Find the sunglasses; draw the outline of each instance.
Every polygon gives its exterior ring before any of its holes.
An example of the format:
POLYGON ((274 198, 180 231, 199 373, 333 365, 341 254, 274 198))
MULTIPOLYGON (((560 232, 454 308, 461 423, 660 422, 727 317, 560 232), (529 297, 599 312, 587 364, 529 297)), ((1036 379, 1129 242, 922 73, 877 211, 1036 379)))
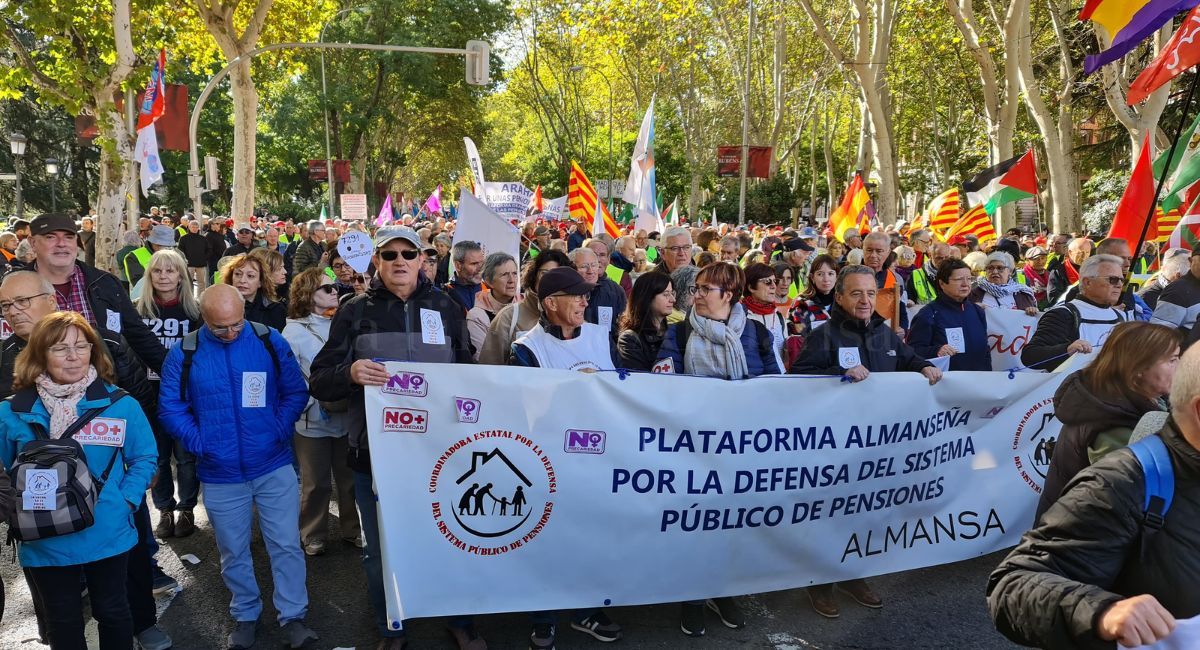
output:
POLYGON ((381 259, 387 262, 393 262, 399 257, 403 257, 404 260, 409 261, 415 260, 421 253, 419 250, 413 249, 407 249, 402 251, 390 250, 382 251, 378 253, 381 259))
POLYGON ((1124 276, 1098 276, 1094 278, 1097 280, 1106 281, 1110 286, 1117 287, 1124 285, 1124 276))
POLYGON ((317 290, 328 294, 332 294, 336 293, 336 288, 331 284, 326 284, 318 287, 317 290))

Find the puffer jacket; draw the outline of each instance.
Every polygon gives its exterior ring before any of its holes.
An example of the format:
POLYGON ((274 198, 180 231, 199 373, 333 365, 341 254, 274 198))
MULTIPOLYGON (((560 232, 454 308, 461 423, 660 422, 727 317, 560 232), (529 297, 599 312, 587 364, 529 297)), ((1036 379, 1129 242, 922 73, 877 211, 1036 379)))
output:
POLYGON ((839 348, 858 348, 861 364, 871 372, 920 371, 932 365, 916 353, 875 313, 867 323, 851 317, 835 302, 828 323, 816 329, 807 339, 799 357, 789 371, 795 374, 831 375, 843 375, 846 369, 839 364, 839 348))
MULTIPOLYGON (((21 543, 18 550, 21 564, 26 567, 63 566, 78 565, 105 559, 127 551, 138 542, 133 513, 139 507, 157 469, 157 446, 149 423, 136 400, 129 396, 113 401, 109 395, 115 388, 98 378, 89 386, 77 406, 78 415, 96 407, 105 407, 98 417, 124 420, 125 437, 122 447, 86 444, 83 448, 89 470, 96 480, 102 475, 114 453, 120 456, 113 465, 106 485, 100 492, 94 511, 95 521, 91 526, 78 532, 45 539, 21 543)), ((0 459, 9 471, 23 446, 36 437, 29 423, 36 422, 49 430, 50 416, 39 398, 35 398, 28 412, 15 412, 13 399, 0 402, 0 459)))
MULTIPOLYGON (((288 319, 287 324, 282 333, 295 354, 302 373, 307 378, 310 374, 312 361, 320 351, 329 337, 331 318, 313 314, 300 319, 288 319)), ((334 438, 346 436, 347 416, 345 412, 330 412, 325 410, 316 399, 311 397, 295 427, 296 433, 303 436, 312 438, 327 437, 334 438)))
POLYGON ((987 331, 987 320, 983 308, 969 300, 960 303, 940 294, 937 299, 925 306, 913 318, 907 341, 917 355, 927 359, 936 357, 941 347, 947 344, 946 329, 961 327, 966 349, 950 357, 949 370, 992 371, 992 366, 987 331))
POLYGON ((308 402, 307 388, 295 357, 287 341, 276 331, 270 330, 270 340, 279 363, 278 370, 269 352, 252 327, 247 324, 233 342, 226 343, 214 336, 206 325, 201 327, 189 374, 185 398, 181 399, 180 390, 184 353, 182 344, 171 349, 163 368, 159 404, 159 419, 166 431, 197 457, 197 472, 201 482, 226 484, 249 482, 293 461, 291 442, 295 423, 308 402), (244 407, 244 383, 252 371, 266 374, 265 403, 263 407, 244 407))
POLYGON ((1099 615, 1117 600, 1143 594, 1153 595, 1177 620, 1200 615, 1200 560, 1195 553, 1200 535, 1200 452, 1185 440, 1170 420, 1159 433, 1168 448, 1175 474, 1174 500, 1162 529, 1145 538, 1142 525, 1145 476, 1140 463, 1129 449, 1117 450, 1077 474, 1057 501, 990 576, 987 588, 988 608, 998 631, 1016 643, 1045 648, 1116 649, 1116 643, 1099 639, 1093 630, 1099 615))
POLYGON ((328 341, 312 362, 309 390, 313 397, 323 401, 351 400, 347 411, 350 454, 348 462, 357 472, 370 473, 369 452, 362 386, 351 381, 350 367, 358 359, 375 359, 431 363, 473 363, 463 309, 456 302, 423 278, 407 300, 401 300, 376 277, 367 291, 346 301, 334 316, 328 341), (442 324, 444 344, 425 343, 422 334, 422 310, 438 312, 442 324))
POLYGON ((1127 442, 1142 415, 1159 407, 1148 402, 1138 405, 1123 397, 1099 397, 1083 380, 1082 371, 1077 371, 1068 376, 1060 385, 1054 396, 1054 415, 1063 425, 1054 443, 1052 455, 1037 509, 1038 518, 1059 498, 1068 482, 1083 469, 1089 466, 1089 449, 1099 436, 1122 438, 1127 442))

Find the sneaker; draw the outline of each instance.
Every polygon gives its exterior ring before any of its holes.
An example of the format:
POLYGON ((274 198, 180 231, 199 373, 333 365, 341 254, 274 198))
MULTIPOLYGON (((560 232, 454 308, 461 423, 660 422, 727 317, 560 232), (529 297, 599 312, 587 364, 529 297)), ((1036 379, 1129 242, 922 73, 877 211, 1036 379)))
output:
POLYGON ((246 650, 250 648, 254 645, 258 621, 237 621, 233 629, 227 637, 227 650, 246 650))
POLYGON ((685 602, 681 604, 681 618, 680 626, 681 630, 685 635, 693 637, 701 637, 705 635, 705 614, 703 604, 685 602))
POLYGON ((176 517, 174 529, 174 536, 180 538, 187 537, 194 533, 195 529, 194 517, 192 511, 188 510, 181 510, 176 513, 176 517))
POLYGON ((154 535, 159 538, 166 539, 174 536, 175 527, 174 518, 174 513, 171 511, 161 511, 159 522, 154 531, 154 535))
POLYGON ((284 637, 290 648, 295 649, 308 647, 310 643, 319 639, 318 635, 305 625, 303 621, 299 620, 292 620, 282 626, 282 630, 284 637))
POLYGON ((313 541, 305 543, 303 549, 305 554, 309 556, 317 556, 324 555, 326 551, 325 541, 313 541))
POLYGON ((154 567, 152 588, 152 592, 155 597, 161 596, 172 592, 180 588, 177 581, 163 572, 161 568, 154 567))
POLYGON ((602 642, 611 642, 619 640, 622 636, 621 627, 610 620, 603 610, 599 610, 580 621, 571 623, 572 629, 582 632, 602 642))
POLYGON ((143 650, 167 650, 172 647, 172 639, 156 625, 153 625, 136 635, 136 640, 139 647, 143 650))
POLYGON ((732 597, 725 597, 723 598, 710 599, 705 602, 709 609, 717 613, 722 623, 727 627, 731 629, 739 629, 745 626, 745 618, 737 602, 732 597))
POLYGON ((386 637, 381 639, 375 650, 407 650, 408 646, 407 636, 402 636, 400 637, 386 637))
POLYGON ((473 624, 460 627, 451 625, 446 627, 448 632, 458 645, 459 650, 487 650, 487 643, 478 635, 473 624))
POLYGON ((875 594, 865 579, 856 579, 838 583, 838 587, 844 591, 861 606, 873 609, 878 609, 882 608, 883 604, 882 600, 875 594))
POLYGON ((539 625, 534 625, 530 638, 529 650, 554 650, 555 646, 556 627, 552 624, 543 624, 539 625))
POLYGON ((838 618, 840 614, 834 595, 833 585, 816 585, 807 588, 806 591, 810 599, 814 611, 823 617, 833 619, 838 618))

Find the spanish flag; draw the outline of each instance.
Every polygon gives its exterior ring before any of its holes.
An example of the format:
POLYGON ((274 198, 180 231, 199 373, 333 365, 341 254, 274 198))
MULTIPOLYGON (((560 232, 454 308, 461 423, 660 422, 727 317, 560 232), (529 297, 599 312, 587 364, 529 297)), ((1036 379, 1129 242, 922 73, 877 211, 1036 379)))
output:
POLYGON ((974 207, 962 216, 945 234, 945 239, 948 240, 957 235, 975 235, 981 243, 998 238, 992 222, 983 205, 974 207))
POLYGON ((598 201, 596 191, 578 164, 572 160, 568 186, 568 207, 571 218, 591 226, 594 214, 598 207, 602 211, 603 215, 605 230, 610 236, 616 238, 621 236, 621 230, 602 201, 598 201))
POLYGON ((828 223, 836 238, 841 241, 846 230, 857 226, 860 233, 864 235, 870 232, 870 221, 876 215, 868 193, 865 188, 861 174, 856 172, 839 205, 830 216, 828 223))

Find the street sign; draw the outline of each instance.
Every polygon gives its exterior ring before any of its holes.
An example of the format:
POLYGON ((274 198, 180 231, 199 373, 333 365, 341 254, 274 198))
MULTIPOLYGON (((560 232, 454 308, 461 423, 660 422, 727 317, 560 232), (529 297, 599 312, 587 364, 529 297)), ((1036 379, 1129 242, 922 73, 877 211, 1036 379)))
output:
POLYGON ((341 194, 341 218, 345 220, 366 220, 368 215, 367 212, 367 198, 366 194, 341 194))

